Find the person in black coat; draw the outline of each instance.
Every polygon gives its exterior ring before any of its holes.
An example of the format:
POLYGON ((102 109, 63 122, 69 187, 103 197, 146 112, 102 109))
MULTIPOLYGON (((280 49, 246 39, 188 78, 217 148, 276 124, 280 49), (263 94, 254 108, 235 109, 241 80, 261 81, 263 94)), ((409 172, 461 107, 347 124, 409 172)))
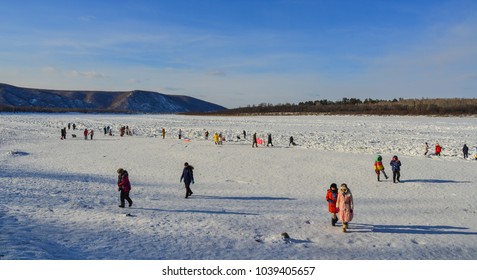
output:
POLYGON ((190 189, 190 185, 191 183, 194 184, 194 180, 193 171, 194 167, 185 162, 184 165, 184 167, 181 178, 180 177, 180 181, 181 183, 183 179, 184 181, 186 190, 186 194, 185 198, 187 198, 193 194, 192 190, 190 189))
POLYGON ((290 136, 289 141, 289 146, 294 145, 292 146, 296 146, 296 142, 295 144, 293 136, 290 136))
POLYGON ((463 149, 463 153, 464 159, 467 159, 468 157, 468 153, 469 149, 467 145, 465 144, 464 143, 463 149))
POLYGON ((267 148, 270 144, 273 148, 272 137, 271 133, 268 133, 268 135, 267 148))

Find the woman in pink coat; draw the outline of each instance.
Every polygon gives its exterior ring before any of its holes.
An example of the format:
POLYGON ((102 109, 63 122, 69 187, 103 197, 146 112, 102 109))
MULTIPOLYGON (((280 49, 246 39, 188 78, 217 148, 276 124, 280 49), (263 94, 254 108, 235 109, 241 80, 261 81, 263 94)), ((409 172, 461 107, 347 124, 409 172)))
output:
POLYGON ((349 189, 346 184, 342 183, 340 187, 336 203, 336 207, 339 209, 338 216, 339 219, 342 223, 342 232, 346 232, 348 228, 348 224, 353 218, 353 207, 354 209, 353 201, 353 197, 350 190, 349 189))

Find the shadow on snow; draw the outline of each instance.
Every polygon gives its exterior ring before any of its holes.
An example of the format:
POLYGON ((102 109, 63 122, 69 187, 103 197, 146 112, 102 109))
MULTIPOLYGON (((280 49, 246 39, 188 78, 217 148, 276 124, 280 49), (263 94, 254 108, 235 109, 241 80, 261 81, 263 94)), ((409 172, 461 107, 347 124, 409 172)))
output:
POLYGON ((227 200, 263 200, 267 201, 276 200, 282 200, 286 201, 297 200, 293 198, 281 197, 244 197, 236 196, 238 197, 223 196, 225 197, 218 196, 198 195, 195 196, 195 197, 204 199, 208 199, 227 200))
POLYGON ((464 181, 450 180, 432 179, 411 179, 409 180, 401 180, 402 183, 455 183, 459 184, 466 183, 473 183, 470 181, 464 181))
POLYGON ((76 173, 47 172, 43 171, 34 171, 22 169, 15 169, 15 170, 0 168, 0 178, 31 178, 44 179, 57 180, 71 182, 84 182, 106 184, 116 184, 115 178, 114 176, 108 177, 102 177, 104 176, 86 174, 76 173))
POLYGON ((409 234, 419 234, 442 235, 477 235, 477 232, 472 232, 464 231, 470 229, 465 227, 441 226, 437 225, 435 226, 413 225, 383 225, 361 224, 356 224, 352 226, 355 232, 363 232, 386 233, 409 234))
POLYGON ((154 208, 133 208, 133 209, 149 211, 169 212, 172 213, 198 213, 209 214, 230 215, 248 215, 257 216, 260 214, 253 213, 239 212, 219 211, 199 210, 170 210, 154 208))

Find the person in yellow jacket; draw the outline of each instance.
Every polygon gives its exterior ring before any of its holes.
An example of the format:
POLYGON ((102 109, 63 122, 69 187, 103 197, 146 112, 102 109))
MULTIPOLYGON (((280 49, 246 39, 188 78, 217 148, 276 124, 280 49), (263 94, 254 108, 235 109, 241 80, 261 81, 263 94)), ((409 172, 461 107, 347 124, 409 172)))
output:
POLYGON ((217 146, 219 143, 219 137, 218 133, 214 133, 214 142, 217 146))
POLYGON ((375 172, 377 175, 377 180, 380 181, 380 173, 382 172, 386 179, 388 179, 388 177, 385 172, 384 169, 384 167, 382 163, 382 156, 380 155, 378 155, 374 163, 374 168, 375 172))

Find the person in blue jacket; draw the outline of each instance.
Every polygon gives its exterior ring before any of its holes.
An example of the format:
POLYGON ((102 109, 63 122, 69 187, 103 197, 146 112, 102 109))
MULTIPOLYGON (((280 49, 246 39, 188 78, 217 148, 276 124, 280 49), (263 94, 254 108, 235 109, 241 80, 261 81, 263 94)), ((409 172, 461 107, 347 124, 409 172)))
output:
POLYGON ((180 177, 180 181, 181 183, 183 179, 184 180, 186 191, 186 195, 185 197, 186 199, 193 194, 192 190, 190 189, 190 185, 191 183, 194 184, 194 180, 193 171, 194 167, 185 162, 184 165, 184 167, 181 178, 180 177))
POLYGON ((390 163, 391 167, 392 167, 393 175, 393 182, 395 183, 400 182, 400 171, 401 163, 397 156, 395 154, 392 159, 390 163))

